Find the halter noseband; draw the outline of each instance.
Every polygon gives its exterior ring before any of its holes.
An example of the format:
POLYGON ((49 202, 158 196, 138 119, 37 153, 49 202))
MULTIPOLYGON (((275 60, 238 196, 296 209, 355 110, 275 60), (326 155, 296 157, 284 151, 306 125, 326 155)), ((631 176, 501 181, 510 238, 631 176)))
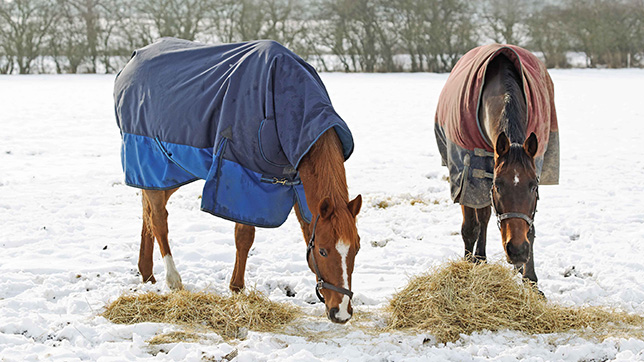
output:
MULTIPOLYGON (((497 218, 497 225, 500 231, 501 227, 501 222, 508 219, 516 218, 521 219, 527 222, 529 228, 532 228, 534 221, 534 217, 536 213, 536 208, 537 200, 539 200, 538 186, 537 186, 535 204, 531 214, 531 216, 519 212, 515 212, 499 213, 494 199, 493 192, 493 187, 490 191, 490 193, 492 208, 497 218)), ((539 180, 537 177, 537 185, 539 180)))
POLYGON ((314 269, 316 275, 318 280, 316 286, 316 294, 320 301, 325 302, 324 298, 319 291, 322 289, 329 289, 348 296, 352 300, 353 292, 347 289, 340 287, 335 286, 329 283, 325 282, 321 275, 315 259, 315 253, 312 253, 315 243, 315 233, 318 220, 320 216, 319 214, 315 220, 310 240, 307 247, 307 261, 310 259, 314 269))

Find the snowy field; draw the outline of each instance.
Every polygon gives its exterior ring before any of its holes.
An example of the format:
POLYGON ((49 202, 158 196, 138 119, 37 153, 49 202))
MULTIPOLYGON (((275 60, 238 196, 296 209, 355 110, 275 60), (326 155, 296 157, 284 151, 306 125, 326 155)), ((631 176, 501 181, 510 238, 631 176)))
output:
MULTIPOLYGON (((136 271, 141 223, 140 191, 124 185, 119 156, 120 140, 112 104, 112 76, 77 75, 71 76, 2 76, 0 84, 0 360, 218 360, 236 350, 238 361, 286 360, 297 361, 327 360, 402 361, 417 360, 577 361, 644 360, 644 340, 609 338, 601 343, 584 340, 572 334, 528 335, 512 331, 477 333, 446 345, 439 344, 428 334, 395 333, 377 334, 359 329, 357 321, 335 326, 324 317, 324 306, 314 296, 314 278, 305 261, 305 245, 294 214, 279 229, 259 229, 247 266, 246 283, 268 294, 272 300, 293 303, 310 314, 306 327, 315 337, 250 332, 245 340, 225 342, 215 335, 205 342, 155 346, 145 343, 153 336, 179 328, 161 324, 114 325, 98 315, 107 303, 132 290, 168 292, 157 245, 155 255, 156 285, 142 285, 136 271), (297 293, 293 298, 286 295, 287 288, 297 293)), ((644 79, 643 70, 552 70, 561 137, 561 185, 542 187, 536 222, 535 263, 541 289, 550 301, 568 305, 605 305, 644 315, 644 112, 641 89, 644 79)), ((349 125, 356 141, 356 151, 346 164, 350 195, 363 194, 364 202, 358 221, 362 244, 353 276, 355 314, 382 321, 381 306, 415 274, 463 254, 460 207, 451 203, 433 133, 434 109, 447 74, 321 74, 337 111, 349 125), (390 207, 378 207, 384 200, 390 207)), ((226 293, 234 261, 233 224, 199 211, 202 181, 184 187, 168 202, 171 248, 186 288, 226 293)), ((499 232, 492 221, 489 226, 488 257, 495 261, 503 258, 499 232)))

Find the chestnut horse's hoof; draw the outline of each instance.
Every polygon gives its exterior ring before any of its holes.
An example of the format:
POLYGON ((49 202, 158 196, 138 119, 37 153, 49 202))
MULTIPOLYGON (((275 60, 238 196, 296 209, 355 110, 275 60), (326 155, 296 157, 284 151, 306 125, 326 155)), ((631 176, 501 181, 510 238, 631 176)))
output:
POLYGON ((166 281, 170 289, 173 291, 183 290, 183 287, 181 278, 178 273, 176 274, 170 274, 166 276, 166 281))
POLYGON ((142 275, 142 279, 143 283, 151 282, 153 284, 157 283, 155 278, 152 274, 147 277, 143 276, 142 275))

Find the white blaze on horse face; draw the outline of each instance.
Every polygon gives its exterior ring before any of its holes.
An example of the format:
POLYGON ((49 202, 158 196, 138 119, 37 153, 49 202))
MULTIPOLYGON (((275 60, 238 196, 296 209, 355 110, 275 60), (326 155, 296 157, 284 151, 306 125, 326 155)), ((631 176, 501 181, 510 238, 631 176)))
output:
POLYGON ((520 181, 518 173, 515 168, 514 171, 515 173, 513 181, 514 186, 517 186, 520 181))
MULTIPOLYGON (((347 258, 350 247, 349 243, 347 243, 341 239, 336 243, 336 249, 341 257, 341 262, 343 279, 343 283, 342 287, 349 290, 348 279, 348 273, 347 258)), ((336 318, 341 321, 346 321, 351 318, 351 314, 349 314, 348 310, 349 298, 347 295, 343 295, 343 299, 339 306, 339 310, 337 314, 336 313, 336 318)))
POLYGON ((172 255, 169 254, 165 256, 164 255, 163 260, 165 265, 166 273, 166 281, 170 289, 174 291, 183 289, 182 282, 181 278, 175 266, 172 255))

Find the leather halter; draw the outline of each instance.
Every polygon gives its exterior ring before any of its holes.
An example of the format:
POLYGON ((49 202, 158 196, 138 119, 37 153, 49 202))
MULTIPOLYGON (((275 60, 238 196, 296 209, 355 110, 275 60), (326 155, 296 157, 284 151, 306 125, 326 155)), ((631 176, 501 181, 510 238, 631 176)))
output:
MULTIPOLYGON (((494 197, 494 187, 490 189, 490 193, 492 208, 497 218, 497 225, 500 231, 501 227, 501 222, 508 219, 516 218, 524 220, 528 224, 529 228, 533 228, 534 218, 536 211, 536 204, 539 199, 538 186, 537 186, 536 193, 536 197, 534 207, 530 216, 523 213, 517 212, 513 212, 499 213, 494 197)), ((537 185, 538 185, 539 180, 537 177, 537 185)))
POLYGON ((313 267, 318 280, 316 286, 316 294, 320 301, 324 303, 325 301, 324 297, 321 295, 320 290, 324 288, 325 289, 329 289, 348 296, 352 300, 353 292, 347 289, 340 287, 335 286, 329 283, 325 282, 321 275, 315 259, 315 253, 311 253, 314 249, 315 239, 315 234, 317 223, 319 219, 320 215, 317 215, 314 224, 310 240, 308 244, 307 251, 307 261, 310 260, 313 267))

